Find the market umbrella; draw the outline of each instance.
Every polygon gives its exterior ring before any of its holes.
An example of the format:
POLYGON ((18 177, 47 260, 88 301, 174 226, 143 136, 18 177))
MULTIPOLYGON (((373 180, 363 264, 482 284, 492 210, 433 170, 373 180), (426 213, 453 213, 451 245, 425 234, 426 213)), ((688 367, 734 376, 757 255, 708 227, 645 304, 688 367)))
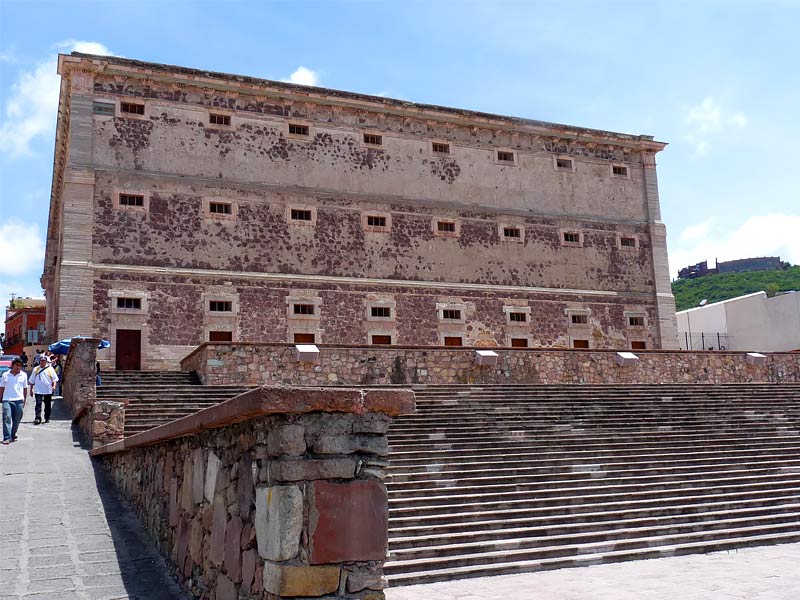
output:
MULTIPOLYGON (((66 355, 69 350, 72 338, 66 338, 48 346, 49 351, 54 354, 61 354, 66 355)), ((110 348, 110 342, 102 339, 98 345, 98 349, 110 348)), ((87 337, 85 336, 74 336, 77 338, 87 337)))

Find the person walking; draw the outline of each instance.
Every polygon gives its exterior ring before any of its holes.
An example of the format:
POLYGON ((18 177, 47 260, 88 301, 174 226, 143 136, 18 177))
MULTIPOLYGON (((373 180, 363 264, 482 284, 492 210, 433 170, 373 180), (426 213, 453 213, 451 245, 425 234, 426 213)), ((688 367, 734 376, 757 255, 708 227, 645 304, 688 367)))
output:
POLYGON ((51 365, 46 355, 42 353, 39 357, 39 366, 35 367, 31 374, 31 379, 29 383, 31 392, 35 397, 35 416, 34 425, 39 425, 42 421, 42 404, 44 404, 44 422, 49 423, 51 414, 52 404, 52 398, 58 381, 58 377, 54 369, 51 365))
POLYGON ((60 356, 56 355, 52 355, 56 362, 51 363, 53 368, 55 371, 58 378, 58 381, 55 393, 55 397, 61 397, 61 393, 62 381, 61 382, 63 368, 61 363, 60 356))
POLYGON ((3 439, 2 444, 7 445, 17 440, 17 433, 22 417, 28 391, 28 379, 23 367, 22 359, 17 358, 12 361, 11 369, 5 372, 0 379, 0 400, 2 400, 3 430, 3 439))

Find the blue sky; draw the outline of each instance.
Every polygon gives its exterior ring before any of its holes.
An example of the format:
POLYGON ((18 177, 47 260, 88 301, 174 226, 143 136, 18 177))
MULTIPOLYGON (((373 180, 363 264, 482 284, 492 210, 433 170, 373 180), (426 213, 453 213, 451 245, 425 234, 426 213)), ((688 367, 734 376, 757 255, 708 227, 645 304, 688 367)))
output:
POLYGON ((795 140, 800 138, 800 45, 796 29, 800 19, 800 1, 615 1, 479 2, 475 1, 289 2, 48 2, 0 0, 0 297, 3 305, 11 293, 42 296, 38 281, 42 268, 51 178, 58 79, 55 73, 55 55, 75 48, 145 60, 296 82, 634 134, 649 134, 670 144, 658 157, 662 215, 668 229, 671 270, 705 259, 774 255, 800 264, 800 169, 794 164, 795 140))

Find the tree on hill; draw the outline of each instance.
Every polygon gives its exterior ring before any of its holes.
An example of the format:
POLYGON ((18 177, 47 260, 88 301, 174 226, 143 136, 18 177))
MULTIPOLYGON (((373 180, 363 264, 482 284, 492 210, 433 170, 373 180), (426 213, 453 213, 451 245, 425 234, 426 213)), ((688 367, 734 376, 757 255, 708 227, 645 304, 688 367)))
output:
POLYGON ((767 292, 768 296, 773 296, 781 292, 793 290, 800 290, 800 266, 792 266, 781 270, 756 271, 743 273, 730 273, 711 275, 694 279, 682 280, 676 280, 672 282, 672 289, 676 302, 676 309, 679 311, 698 306, 699 302, 705 298, 709 303, 717 302, 756 292, 763 291, 767 292))

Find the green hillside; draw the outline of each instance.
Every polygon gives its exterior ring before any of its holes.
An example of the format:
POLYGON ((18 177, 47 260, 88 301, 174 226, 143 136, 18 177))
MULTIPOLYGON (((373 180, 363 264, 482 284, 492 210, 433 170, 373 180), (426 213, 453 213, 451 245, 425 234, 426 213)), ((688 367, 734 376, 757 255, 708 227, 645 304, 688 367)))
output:
POLYGON ((697 306, 702 299, 707 299, 709 303, 716 302, 759 291, 765 291, 771 295, 776 292, 792 290, 800 290, 800 266, 794 266, 784 270, 761 271, 742 273, 730 273, 713 275, 687 280, 676 280, 672 282, 672 290, 675 297, 677 310, 679 311, 697 306))

